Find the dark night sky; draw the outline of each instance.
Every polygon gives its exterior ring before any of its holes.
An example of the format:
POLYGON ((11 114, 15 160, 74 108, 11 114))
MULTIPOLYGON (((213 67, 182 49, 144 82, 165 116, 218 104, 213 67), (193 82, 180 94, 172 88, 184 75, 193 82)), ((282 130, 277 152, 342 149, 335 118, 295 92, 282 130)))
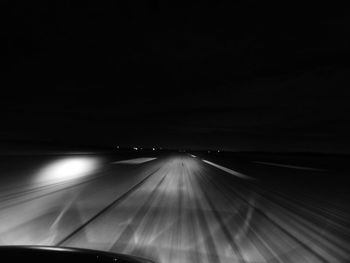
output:
POLYGON ((22 2, 11 1, 11 6, 2 9, 5 27, 2 31, 2 83, 0 140, 45 141, 88 144, 105 146, 142 144, 146 146, 217 148, 235 150, 311 151, 350 152, 350 105, 349 101, 350 45, 350 20, 346 9, 327 5, 309 6, 297 3, 280 5, 243 1, 240 5, 233 1, 214 1, 210 4, 204 3, 182 4, 178 1, 116 1, 110 4, 88 1, 81 5, 73 5, 70 1, 22 2))

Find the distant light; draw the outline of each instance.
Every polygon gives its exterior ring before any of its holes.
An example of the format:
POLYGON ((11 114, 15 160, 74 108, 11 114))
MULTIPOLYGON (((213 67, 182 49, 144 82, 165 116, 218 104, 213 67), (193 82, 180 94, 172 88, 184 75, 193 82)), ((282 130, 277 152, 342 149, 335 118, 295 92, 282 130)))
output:
POLYGON ((220 153, 220 150, 217 150, 218 153, 220 153))
POLYGON ((121 147, 118 146, 115 148, 119 149, 121 147))
POLYGON ((133 149, 137 151, 139 149, 137 147, 133 147, 133 149))
POLYGON ((152 150, 155 151, 155 148, 153 146, 152 150))
POLYGON ((100 162, 98 158, 90 157, 74 157, 68 158, 61 159, 50 164, 41 169, 38 174, 37 181, 39 183, 53 183, 58 181, 62 181, 76 179, 89 175, 96 171, 99 166, 100 162))

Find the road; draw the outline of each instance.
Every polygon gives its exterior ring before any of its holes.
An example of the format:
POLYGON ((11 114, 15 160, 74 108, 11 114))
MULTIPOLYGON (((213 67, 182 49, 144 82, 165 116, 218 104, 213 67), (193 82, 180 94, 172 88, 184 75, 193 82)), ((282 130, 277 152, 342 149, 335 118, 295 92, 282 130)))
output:
MULTIPOLYGON (((104 163, 102 168, 94 170, 90 164, 91 173, 71 174, 65 177, 64 173, 72 170, 61 170, 56 176, 52 167, 29 173, 26 180, 6 178, 0 188, 0 245, 32 244, 87 248, 125 253, 148 258, 160 263, 173 262, 314 262, 350 262, 350 211, 347 200, 342 193, 328 193, 310 186, 310 192, 308 186, 283 182, 256 176, 259 172, 267 174, 277 168, 279 173, 291 173, 288 167, 276 167, 255 163, 255 173, 238 171, 232 167, 228 168, 189 154, 177 154, 139 161, 128 161, 104 163)), ((316 174, 324 171, 317 170, 304 172, 316 174)), ((83 163, 74 162, 84 169, 83 163)), ((304 171, 292 170, 296 174, 304 171)))

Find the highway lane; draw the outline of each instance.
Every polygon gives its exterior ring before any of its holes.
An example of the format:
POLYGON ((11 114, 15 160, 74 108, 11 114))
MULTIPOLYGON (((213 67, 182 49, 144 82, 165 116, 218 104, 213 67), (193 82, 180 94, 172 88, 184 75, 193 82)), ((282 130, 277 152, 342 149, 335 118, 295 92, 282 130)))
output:
POLYGON ((260 178, 239 176, 241 171, 226 172, 233 169, 220 169, 218 164, 213 165, 191 155, 184 154, 163 157, 143 163, 132 162, 128 164, 119 163, 103 164, 103 168, 85 176, 75 177, 34 188, 23 187, 19 190, 13 187, 6 191, 1 191, 0 206, 0 244, 34 244, 67 246, 106 250, 149 258, 159 262, 348 262, 350 257, 349 209, 345 199, 328 199, 312 192, 306 195, 292 189, 286 192, 285 187, 270 187, 260 178))

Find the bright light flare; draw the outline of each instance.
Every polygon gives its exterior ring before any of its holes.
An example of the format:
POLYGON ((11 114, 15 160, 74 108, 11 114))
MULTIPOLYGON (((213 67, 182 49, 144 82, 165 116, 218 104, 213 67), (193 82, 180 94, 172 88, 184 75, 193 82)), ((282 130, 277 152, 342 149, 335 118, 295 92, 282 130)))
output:
POLYGON ((78 179, 86 176, 91 174, 97 170, 101 161, 97 158, 91 157, 71 157, 69 158, 64 158, 49 164, 39 171, 37 179, 37 183, 53 183, 62 181, 78 179))

